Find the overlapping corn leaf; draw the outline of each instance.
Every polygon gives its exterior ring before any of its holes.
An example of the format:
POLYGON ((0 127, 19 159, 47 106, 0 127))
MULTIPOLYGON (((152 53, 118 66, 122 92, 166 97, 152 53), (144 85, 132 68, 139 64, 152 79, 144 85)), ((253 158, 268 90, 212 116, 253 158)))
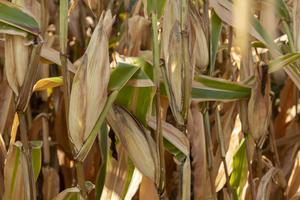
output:
POLYGON ((0 27, 0 32, 4 31, 3 32, 8 34, 19 35, 21 30, 22 31, 38 36, 40 34, 40 30, 39 25, 37 21, 30 12, 23 7, 19 6, 16 4, 4 0, 0 0, 0 21, 2 25, 0 27), (12 32, 16 30, 16 33, 12 32))

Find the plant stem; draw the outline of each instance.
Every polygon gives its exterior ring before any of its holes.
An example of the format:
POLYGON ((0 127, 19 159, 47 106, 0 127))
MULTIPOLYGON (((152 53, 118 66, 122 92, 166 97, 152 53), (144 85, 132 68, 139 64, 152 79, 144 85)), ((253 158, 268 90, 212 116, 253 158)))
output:
POLYGON ((26 118, 24 112, 18 112, 18 114, 20 125, 20 129, 21 141, 23 145, 23 148, 26 159, 27 164, 27 168, 29 177, 28 176, 29 180, 30 187, 29 185, 30 191, 30 198, 31 200, 35 200, 36 198, 36 188, 35 184, 33 168, 32 163, 31 150, 31 146, 30 146, 27 134, 27 129, 26 118))
POLYGON ((75 165, 77 178, 77 182, 81 190, 81 193, 85 200, 87 197, 85 185, 85 178, 84 173, 83 162, 77 161, 75 161, 75 165))
POLYGON ((158 34, 157 21, 158 23, 157 14, 157 4, 156 0, 152 0, 152 20, 153 42, 153 59, 154 69, 155 73, 154 78, 156 86, 156 128, 156 147, 159 157, 159 170, 156 176, 156 185, 157 183, 159 197, 162 199, 164 194, 165 188, 165 170, 164 149, 163 142, 162 129, 161 118, 160 97, 160 80, 159 76, 160 72, 160 68, 159 63, 160 59, 159 46, 158 34))
MULTIPOLYGON (((60 38, 60 49, 61 53, 60 57, 62 65, 62 73, 64 85, 63 83, 64 98, 66 115, 66 119, 67 129, 69 133, 69 126, 68 121, 69 111, 70 89, 70 81, 69 72, 67 66, 67 47, 68 25, 68 0, 60 0, 60 9, 59 13, 60 19, 60 30, 59 34, 60 38)), ((75 160, 75 164, 77 179, 78 184, 81 190, 82 197, 86 197, 85 182, 84 172, 83 167, 83 163, 77 160, 75 160)))
MULTIPOLYGON (((205 138, 207 157, 207 162, 210 179, 210 183, 211 189, 212 198, 215 200, 217 199, 215 189, 215 185, 213 173, 213 156, 212 145, 211 136, 209 119, 209 115, 208 111, 205 111, 204 116, 205 134, 205 138)), ((207 106, 208 108, 208 105, 207 106)))

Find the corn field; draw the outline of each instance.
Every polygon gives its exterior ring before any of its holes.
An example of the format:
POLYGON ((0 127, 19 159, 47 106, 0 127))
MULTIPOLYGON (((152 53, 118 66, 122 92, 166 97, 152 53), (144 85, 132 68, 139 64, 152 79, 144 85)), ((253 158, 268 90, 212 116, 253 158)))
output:
POLYGON ((300 200, 300 113, 299 109, 300 69, 300 0, 0 0, 0 200, 79 200, 86 199, 109 200, 174 200, 300 200))

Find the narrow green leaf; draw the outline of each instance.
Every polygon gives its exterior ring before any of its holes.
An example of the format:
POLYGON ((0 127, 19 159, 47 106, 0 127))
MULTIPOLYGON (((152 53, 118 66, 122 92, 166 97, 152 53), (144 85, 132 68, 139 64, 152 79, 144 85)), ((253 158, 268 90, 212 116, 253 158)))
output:
POLYGON ((287 67, 289 65, 293 64, 300 59, 300 53, 289 53, 284 55, 283 55, 275 59, 270 61, 269 66, 269 73, 272 73, 277 71, 283 68, 283 67, 287 67))
POLYGON ((101 159, 101 163, 97 178, 97 181, 95 191, 96 199, 100 199, 101 197, 101 196, 105 182, 107 166, 108 154, 108 133, 107 124, 105 123, 103 123, 101 129, 100 134, 98 134, 99 141, 100 145, 101 159))
POLYGON ((276 54, 280 54, 280 51, 278 47, 275 43, 271 37, 264 28, 258 20, 257 18, 253 17, 252 16, 251 22, 253 27, 257 32, 264 40, 265 41, 261 41, 265 43, 265 44, 269 49, 272 52, 276 55, 276 54))
POLYGON ((218 78, 214 78, 207 76, 201 75, 196 77, 195 76, 195 80, 200 83, 201 83, 206 86, 209 87, 222 90, 234 91, 244 93, 250 94, 251 90, 251 88, 250 87, 239 83, 233 82, 218 78))
POLYGON ((231 187, 235 190, 235 194, 238 196, 240 196, 241 192, 241 190, 246 182, 247 178, 247 169, 246 146, 246 142, 244 138, 241 142, 239 147, 237 151, 233 157, 232 169, 232 173, 229 182, 231 187))
POLYGON ((25 10, 25 9, 7 1, 1 0, 0 1, 0 22, 4 22, 3 23, 22 30, 24 31, 38 36, 40 32, 39 24, 37 22, 34 18, 30 13, 29 11, 25 10))
POLYGON ((286 1, 280 0, 276 0, 275 3, 277 11, 278 12, 280 17, 287 22, 288 22, 292 19, 291 18, 289 14, 289 11, 285 2, 286 1))
POLYGON ((193 83, 192 93, 192 97, 194 100, 207 101, 231 101, 245 99, 250 97, 251 92, 251 88, 245 85, 240 84, 221 79, 208 77, 206 76, 197 76, 199 77, 195 77, 196 82, 193 83))

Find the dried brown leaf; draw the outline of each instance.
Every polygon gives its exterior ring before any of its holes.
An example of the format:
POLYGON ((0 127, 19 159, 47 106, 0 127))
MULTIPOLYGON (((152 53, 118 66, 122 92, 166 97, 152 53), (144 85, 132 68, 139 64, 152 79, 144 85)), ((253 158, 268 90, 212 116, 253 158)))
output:
POLYGON ((295 195, 300 192, 300 178, 299 180, 300 174, 300 152, 298 151, 294 164, 291 175, 290 176, 288 182, 288 184, 286 189, 286 193, 288 198, 292 198, 295 195))
POLYGON ((207 199, 207 184, 206 179, 208 176, 206 152, 205 135, 204 128, 203 117, 202 113, 198 109, 198 104, 192 102, 191 110, 188 121, 188 136, 191 148, 191 156, 192 160, 191 164, 192 176, 193 194, 195 199, 207 199))
POLYGON ((285 184, 285 179, 281 170, 273 167, 272 168, 268 170, 268 171, 262 178, 259 184, 257 193, 256 200, 266 200, 270 199, 270 193, 272 185, 272 182, 280 184, 281 187, 284 188, 286 183, 285 184))

